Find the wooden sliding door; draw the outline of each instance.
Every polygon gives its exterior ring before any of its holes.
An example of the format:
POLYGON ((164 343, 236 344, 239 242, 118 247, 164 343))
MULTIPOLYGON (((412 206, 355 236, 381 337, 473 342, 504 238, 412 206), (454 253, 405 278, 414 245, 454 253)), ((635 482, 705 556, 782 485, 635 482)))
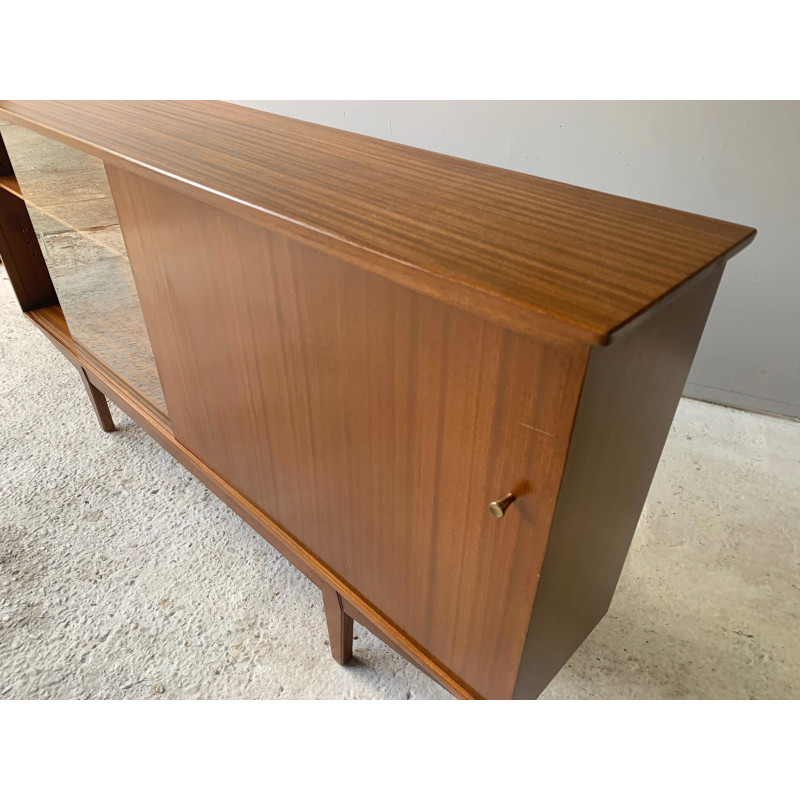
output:
POLYGON ((132 174, 109 167, 109 175, 147 324, 151 331, 176 438, 323 561, 403 631, 485 697, 511 696, 520 658, 583 375, 586 350, 557 349, 510 332, 281 235, 243 221, 132 174), (519 497, 501 520, 489 513, 489 503, 513 492, 519 497))

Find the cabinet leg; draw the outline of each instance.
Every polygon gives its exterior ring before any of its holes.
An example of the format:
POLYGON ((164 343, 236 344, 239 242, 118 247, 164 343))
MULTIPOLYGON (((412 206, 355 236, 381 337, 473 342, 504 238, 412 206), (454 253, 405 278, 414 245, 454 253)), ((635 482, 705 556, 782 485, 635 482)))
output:
POLYGON ((115 426, 108 405, 105 395, 96 388, 89 380, 87 373, 82 367, 77 367, 90 401, 103 431, 108 432, 115 431, 115 426))
POLYGON ((352 658, 353 638, 353 619, 344 612, 339 594, 332 588, 325 585, 322 589, 323 600, 332 655, 337 664, 344 665, 352 658))

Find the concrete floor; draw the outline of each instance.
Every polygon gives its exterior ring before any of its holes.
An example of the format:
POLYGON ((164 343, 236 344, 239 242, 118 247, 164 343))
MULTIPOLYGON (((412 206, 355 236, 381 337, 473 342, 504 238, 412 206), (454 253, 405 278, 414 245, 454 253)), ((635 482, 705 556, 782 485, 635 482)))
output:
MULTIPOLYGON (((321 599, 317 589, 114 407, 118 433, 101 433, 75 371, 20 314, 5 274, 0 275, 0 690, 1 698, 327 698, 444 699, 450 695, 357 625, 356 664, 341 669, 329 657, 321 599)), ((543 698, 800 698, 800 424, 685 400, 679 409, 610 612, 546 690, 543 698)))

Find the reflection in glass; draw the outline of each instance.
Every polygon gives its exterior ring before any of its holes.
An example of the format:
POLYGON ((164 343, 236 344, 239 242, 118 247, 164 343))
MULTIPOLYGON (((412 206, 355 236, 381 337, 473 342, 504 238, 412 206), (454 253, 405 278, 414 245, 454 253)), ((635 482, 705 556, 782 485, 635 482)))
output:
POLYGON ((75 342, 126 383, 166 417, 167 411, 163 395, 103 163, 97 158, 16 125, 3 126, 2 134, 68 326, 75 342))

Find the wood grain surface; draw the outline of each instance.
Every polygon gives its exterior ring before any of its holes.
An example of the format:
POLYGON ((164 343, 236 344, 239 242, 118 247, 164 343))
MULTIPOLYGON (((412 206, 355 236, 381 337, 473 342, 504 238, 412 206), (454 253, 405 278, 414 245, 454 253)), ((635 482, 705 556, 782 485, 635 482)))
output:
MULTIPOLYGON (((104 252, 127 253, 150 337, 171 418, 138 390, 124 369, 111 368, 54 302, 35 261, 13 260, 9 275, 28 315, 79 369, 104 427, 104 393, 323 589, 333 655, 342 663, 349 657, 355 618, 460 697, 536 697, 604 613, 609 603, 725 260, 752 240, 755 230, 220 103, 1 102, 0 115, 79 150, 48 162, 48 143, 24 133, 42 152, 46 169, 15 177, 0 158, 0 249, 22 253, 13 229, 20 220, 20 187, 43 219, 33 220, 53 245, 53 270, 60 252, 107 275, 104 252), (117 228, 105 180, 82 153, 102 157, 122 226, 117 228), (501 520, 491 516, 487 506, 511 492, 517 497, 501 520)), ((113 308, 128 318, 131 310, 100 290, 86 325, 113 324, 113 308)), ((93 292, 83 283, 74 294, 80 303, 93 292)))
POLYGON ((27 207, 21 198, 7 188, 0 186, 0 256, 19 303, 23 311, 28 311, 44 306, 51 306, 57 302, 57 296, 40 247, 27 207))
POLYGON ((754 229, 631 200, 219 102, 40 102, 1 101, 0 114, 98 155, 107 160, 243 217, 295 236, 402 284, 518 330, 605 344, 613 333, 722 256, 730 256, 754 238, 754 229))
POLYGON ((125 384, 103 370, 76 347, 58 305, 27 312, 28 318, 75 367, 85 369, 91 383, 110 399, 131 419, 274 547, 317 586, 330 588, 340 594, 343 613, 358 621, 389 646, 411 662, 457 697, 465 699, 480 699, 481 695, 451 672, 448 668, 397 629, 370 601, 353 590, 286 531, 279 526, 176 439, 170 427, 125 384))
POLYGON ((335 661, 341 665, 347 664, 353 656, 353 618, 345 613, 341 596, 333 589, 325 584, 322 588, 323 602, 328 630, 331 653, 335 661))
POLYGON ((10 192, 20 197, 20 190, 19 185, 14 176, 4 175, 0 175, 0 188, 10 192))
POLYGON ((108 406, 107 400, 100 390, 92 384, 89 375, 83 367, 78 368, 79 373, 91 404, 103 432, 111 432, 115 430, 115 425, 108 406))
POLYGON ((150 330, 176 437, 389 618, 397 627, 485 697, 510 696, 524 638, 588 348, 554 349, 407 290, 382 278, 133 175, 110 167, 108 171, 144 313, 150 330), (501 521, 489 514, 488 503, 513 491, 519 498, 501 521))
POLYGON ((725 265, 720 262, 690 291, 607 348, 593 348, 589 360, 530 625, 514 695, 518 699, 532 699, 538 696, 605 614, 609 607, 677 407, 725 265))

